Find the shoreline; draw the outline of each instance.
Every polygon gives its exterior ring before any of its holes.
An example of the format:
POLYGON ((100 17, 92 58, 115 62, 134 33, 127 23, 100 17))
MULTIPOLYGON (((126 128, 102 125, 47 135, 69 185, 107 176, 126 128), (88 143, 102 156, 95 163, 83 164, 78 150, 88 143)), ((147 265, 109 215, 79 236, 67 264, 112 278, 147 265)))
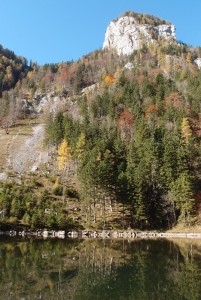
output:
POLYGON ((142 238, 146 239, 161 238, 180 238, 197 239, 201 239, 201 233, 193 232, 195 233, 183 232, 156 232, 136 231, 132 230, 126 231, 125 230, 119 231, 107 231, 109 230, 95 231, 86 230, 78 231, 71 231, 59 230, 57 231, 53 230, 49 230, 43 229, 45 230, 37 230, 33 231, 27 230, 0 230, 0 236, 26 237, 52 238, 71 238, 75 239, 77 238, 86 239, 90 238, 113 239, 135 239, 142 238))

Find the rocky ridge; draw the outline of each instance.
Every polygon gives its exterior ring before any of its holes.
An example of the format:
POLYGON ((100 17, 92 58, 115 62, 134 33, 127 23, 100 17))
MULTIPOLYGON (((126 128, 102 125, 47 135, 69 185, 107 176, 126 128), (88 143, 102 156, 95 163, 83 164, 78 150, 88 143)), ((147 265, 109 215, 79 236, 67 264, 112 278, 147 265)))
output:
POLYGON ((107 48, 111 49, 115 49, 119 55, 127 55, 131 54, 134 50, 138 50, 142 47, 144 43, 148 45, 159 38, 172 40, 176 40, 176 27, 172 24, 161 24, 157 26, 152 25, 148 24, 140 24, 136 18, 132 16, 124 16, 116 20, 111 22, 107 28, 103 45, 103 49, 107 48))

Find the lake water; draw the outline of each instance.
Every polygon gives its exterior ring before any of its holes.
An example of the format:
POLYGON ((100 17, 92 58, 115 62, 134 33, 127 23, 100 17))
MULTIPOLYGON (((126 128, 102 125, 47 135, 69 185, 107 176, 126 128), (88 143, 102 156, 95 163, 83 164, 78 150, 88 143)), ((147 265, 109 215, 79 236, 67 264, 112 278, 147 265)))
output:
POLYGON ((139 300, 175 300, 201 300, 201 240, 176 240, 172 241, 164 240, 99 240, 94 239, 86 240, 67 239, 59 240, 16 239, 5 237, 0 237, 0 299, 19 299, 23 300, 32 299, 69 299, 92 300, 98 299, 119 300, 128 299, 139 300))

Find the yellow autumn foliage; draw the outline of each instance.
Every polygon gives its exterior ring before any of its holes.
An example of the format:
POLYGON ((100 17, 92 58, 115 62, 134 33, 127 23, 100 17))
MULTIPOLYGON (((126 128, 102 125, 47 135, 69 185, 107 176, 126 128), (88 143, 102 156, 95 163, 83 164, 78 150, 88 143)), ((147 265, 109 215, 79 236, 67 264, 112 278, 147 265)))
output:
POLYGON ((186 59, 187 63, 191 63, 192 59, 192 56, 190 52, 188 52, 186 56, 186 59))
POLYGON ((86 142, 85 140, 85 136, 84 133, 81 133, 76 145, 76 155, 79 162, 83 161, 82 160, 83 155, 84 151, 84 147, 86 142))
POLYGON ((188 118, 183 118, 181 126, 181 134, 186 143, 188 143, 189 139, 192 135, 192 130, 191 130, 188 118))
POLYGON ((63 140, 60 145, 58 149, 58 169, 61 170, 65 169, 67 165, 72 157, 71 152, 71 148, 68 143, 66 139, 63 139, 63 140))

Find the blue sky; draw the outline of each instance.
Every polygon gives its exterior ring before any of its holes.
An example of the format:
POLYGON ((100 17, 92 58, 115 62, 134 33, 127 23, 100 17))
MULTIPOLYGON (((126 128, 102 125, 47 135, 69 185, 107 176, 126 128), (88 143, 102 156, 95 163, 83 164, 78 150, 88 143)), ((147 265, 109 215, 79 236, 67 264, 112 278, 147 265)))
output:
POLYGON ((151 14, 162 18, 171 22, 176 25, 177 33, 177 39, 194 46, 201 46, 201 23, 200 19, 201 7, 201 0, 111 0, 28 0, 0 0, 0 9, 1 13, 0 22, 0 44, 20 55, 37 62, 41 65, 45 63, 54 63, 64 61, 76 60, 86 54, 102 47, 105 31, 110 21, 117 18, 123 13, 130 10, 138 12, 151 14))

